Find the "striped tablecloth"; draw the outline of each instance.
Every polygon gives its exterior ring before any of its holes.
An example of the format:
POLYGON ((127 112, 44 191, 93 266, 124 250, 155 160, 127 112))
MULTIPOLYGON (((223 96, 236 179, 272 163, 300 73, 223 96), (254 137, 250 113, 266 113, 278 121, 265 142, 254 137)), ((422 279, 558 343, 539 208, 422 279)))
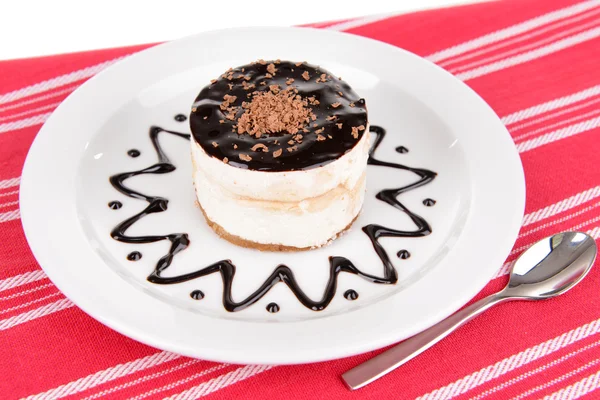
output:
MULTIPOLYGON (((124 337, 90 318, 60 293, 42 272, 29 250, 21 228, 18 200, 20 174, 26 153, 39 128, 59 102, 91 76, 125 56, 148 46, 141 46, 0 63, 0 398, 164 398, 190 399, 199 397, 260 399, 267 398, 304 399, 326 398, 423 399, 478 398, 600 398, 600 295, 600 268, 596 267, 579 286, 562 297, 548 302, 507 304, 490 311, 391 375, 357 392, 349 392, 338 378, 342 372, 371 357, 373 353, 325 363, 281 367, 221 364, 192 359, 151 348, 124 337)), ((378 39, 420 54, 464 80, 494 108, 508 128, 522 157, 527 181, 527 207, 520 235, 506 263, 478 297, 488 294, 505 285, 507 267, 521 251, 540 238, 562 230, 585 230, 598 239, 600 232, 600 1, 513 1, 509 0, 403 15, 361 19, 316 25, 378 39)))

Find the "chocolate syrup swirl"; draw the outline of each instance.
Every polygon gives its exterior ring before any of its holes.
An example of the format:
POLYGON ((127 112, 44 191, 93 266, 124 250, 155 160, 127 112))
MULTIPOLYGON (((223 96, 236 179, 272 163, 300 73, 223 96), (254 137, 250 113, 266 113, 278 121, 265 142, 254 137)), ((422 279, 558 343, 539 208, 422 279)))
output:
POLYGON ((241 66, 228 72, 203 89, 196 98, 190 117, 190 126, 193 137, 208 154, 221 160, 227 158, 229 163, 239 168, 266 171, 288 171, 314 168, 336 160, 355 146, 363 136, 364 130, 353 135, 352 127, 367 126, 367 113, 365 101, 344 81, 322 68, 305 63, 298 65, 287 61, 275 62, 268 61, 264 64, 258 63, 241 66), (279 89, 294 88, 303 99, 314 97, 317 102, 308 106, 317 118, 306 126, 308 132, 298 131, 303 136, 300 143, 295 143, 295 151, 287 151, 295 135, 286 131, 263 135, 259 138, 246 134, 238 134, 234 126, 241 115, 245 112, 241 102, 251 102, 253 92, 269 91, 271 85, 279 85, 279 89), (220 108, 225 95, 235 96, 236 100, 231 105, 237 107, 234 120, 227 119, 227 112, 220 108), (269 148, 267 152, 251 149, 257 144, 261 144, 269 148), (268 69, 271 62, 276 69, 275 74, 271 76, 268 69), (240 154, 252 156, 250 161, 240 159, 240 154), (282 148, 282 154, 276 158, 273 153, 282 148), (318 140, 317 130, 324 140, 318 140), (308 72, 309 80, 302 76, 308 72), (321 80, 324 73, 325 82, 321 80))
POLYGON ((425 169, 413 168, 399 164, 375 159, 375 152, 384 139, 386 132, 383 128, 371 125, 371 131, 376 136, 368 160, 369 165, 410 171, 419 177, 415 182, 399 188, 382 190, 375 196, 380 200, 408 215, 416 226, 414 230, 398 230, 374 224, 365 225, 362 229, 370 240, 376 253, 382 262, 383 274, 379 276, 368 274, 358 269, 349 259, 339 256, 329 257, 329 278, 321 299, 314 300, 307 296, 298 283, 293 272, 288 266, 281 264, 275 268, 268 278, 250 295, 240 301, 234 301, 232 294, 232 286, 237 267, 229 260, 221 260, 192 272, 180 275, 166 277, 162 275, 171 265, 175 256, 189 246, 190 242, 187 233, 172 233, 164 235, 134 236, 127 235, 127 230, 138 221, 147 215, 167 211, 169 201, 165 198, 141 193, 126 186, 125 181, 131 177, 147 174, 163 174, 173 172, 176 168, 161 147, 158 139, 161 134, 168 134, 189 140, 189 135, 163 129, 159 127, 151 127, 149 133, 150 139, 158 157, 157 163, 143 169, 117 174, 110 177, 110 181, 115 189, 129 197, 146 201, 148 205, 145 209, 121 222, 112 230, 111 235, 114 239, 122 242, 140 244, 167 240, 171 244, 168 252, 160 258, 147 280, 156 284, 175 284, 200 278, 212 274, 220 274, 223 284, 223 295, 222 300, 225 310, 232 312, 240 311, 254 304, 269 292, 272 287, 283 282, 304 306, 315 311, 320 311, 327 307, 335 295, 337 288, 337 276, 342 272, 352 274, 371 282, 379 284, 396 284, 398 275, 379 239, 383 237, 421 237, 431 234, 431 227, 422 217, 412 212, 397 199, 401 194, 425 185, 435 179, 436 173, 425 169))
POLYGON ((424 200, 423 199, 423 204, 428 207, 431 207, 435 205, 436 203, 436 201, 432 199, 428 198, 424 200))

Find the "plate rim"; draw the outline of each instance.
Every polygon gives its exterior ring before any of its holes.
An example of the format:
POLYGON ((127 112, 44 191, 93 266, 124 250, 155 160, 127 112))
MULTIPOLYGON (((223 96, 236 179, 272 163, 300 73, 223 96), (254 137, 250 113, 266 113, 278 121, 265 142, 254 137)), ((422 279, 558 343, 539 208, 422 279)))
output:
MULTIPOLYGON (((126 58, 108 67, 79 87, 63 101, 38 132, 29 150, 23 169, 19 200, 22 217, 21 222, 30 248, 39 264, 54 284, 81 309, 96 320, 125 335, 153 347, 171 351, 188 356, 214 361, 261 364, 294 364, 323 361, 354 355, 381 348, 415 334, 453 313, 465 304, 479 292, 495 274, 510 251, 518 235, 525 207, 525 178, 521 160, 509 133, 491 107, 474 91, 463 82, 438 66, 406 50, 377 40, 340 32, 336 32, 313 28, 250 27, 226 29, 201 33, 149 48, 126 58), (502 243, 496 243, 495 247, 499 249, 495 259, 502 258, 495 269, 489 271, 467 290, 452 301, 452 305, 429 316, 422 325, 412 329, 405 329, 403 335, 392 337, 388 331, 383 339, 322 351, 301 353, 295 352, 293 357, 287 352, 285 357, 253 353, 249 356, 229 352, 225 355, 217 345, 217 351, 206 346, 200 348, 158 339, 153 335, 124 323, 122 318, 108 317, 97 311, 92 303, 81 297, 81 293, 70 287, 65 277, 61 275, 58 260, 64 259, 63 253, 53 259, 49 256, 52 252, 40 243, 36 227, 35 210, 35 196, 36 188, 32 186, 37 172, 35 160, 45 138, 51 134, 55 124, 59 124, 63 114, 67 113, 70 106, 110 74, 116 74, 133 64, 138 60, 176 47, 183 42, 193 40, 201 41, 210 35, 256 33, 261 31, 278 32, 284 31, 302 34, 309 32, 318 35, 342 37, 377 46, 385 46, 390 51, 401 53, 406 57, 417 59, 442 74, 454 84, 458 84, 472 96, 476 96, 477 101, 493 115, 494 123, 503 130, 504 140, 510 140, 509 158, 513 158, 511 188, 517 194, 508 232, 502 243)), ((246 321, 235 321, 234 324, 258 324, 246 321)), ((284 322, 281 324, 296 324, 293 322, 284 322)), ((307 324, 308 320, 296 323, 307 324)))

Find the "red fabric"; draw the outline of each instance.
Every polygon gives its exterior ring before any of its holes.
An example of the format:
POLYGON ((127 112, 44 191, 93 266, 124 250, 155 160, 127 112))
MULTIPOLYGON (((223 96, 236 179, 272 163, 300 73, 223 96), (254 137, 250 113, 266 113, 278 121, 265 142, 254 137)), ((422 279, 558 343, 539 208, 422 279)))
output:
MULTIPOLYGON (((357 392, 347 391, 339 377, 342 372, 371 357, 375 352, 336 361, 298 366, 275 367, 227 365, 190 359, 147 347, 104 327, 67 301, 45 276, 28 249, 18 216, 18 179, 28 149, 46 115, 73 90, 100 68, 85 69, 148 47, 140 46, 23 60, 0 62, 0 238, 0 397, 17 398, 46 393, 35 398, 160 398, 180 394, 182 398, 279 398, 286 399, 345 398, 401 399, 418 398, 538 398, 555 393, 556 398, 600 398, 600 324, 599 271, 596 266, 581 284, 561 298, 547 302, 507 304, 492 310, 385 378, 357 392)), ((487 101, 503 119, 521 153, 527 180, 527 206, 522 229, 508 263, 536 240, 562 230, 581 230, 600 238, 600 42, 600 5, 567 1, 509 0, 402 15, 348 28, 349 32, 381 40, 429 58, 463 79, 487 101), (454 54, 438 52, 454 48, 454 54), (488 71, 476 74, 478 67, 488 71)), ((507 278, 501 273, 482 290, 477 299, 503 287, 507 278)), ((318 28, 335 27, 336 23, 319 23, 318 28)))

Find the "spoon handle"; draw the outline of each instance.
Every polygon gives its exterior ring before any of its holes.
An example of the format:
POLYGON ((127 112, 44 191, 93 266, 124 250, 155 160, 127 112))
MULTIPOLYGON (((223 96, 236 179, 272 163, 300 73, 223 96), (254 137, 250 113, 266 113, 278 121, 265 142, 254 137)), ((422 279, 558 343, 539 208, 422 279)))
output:
POLYGON ((358 389, 378 379, 425 351, 458 328, 498 303, 510 299, 499 292, 480 300, 456 313, 427 329, 369 360, 344 373, 342 378, 351 390, 358 389))

